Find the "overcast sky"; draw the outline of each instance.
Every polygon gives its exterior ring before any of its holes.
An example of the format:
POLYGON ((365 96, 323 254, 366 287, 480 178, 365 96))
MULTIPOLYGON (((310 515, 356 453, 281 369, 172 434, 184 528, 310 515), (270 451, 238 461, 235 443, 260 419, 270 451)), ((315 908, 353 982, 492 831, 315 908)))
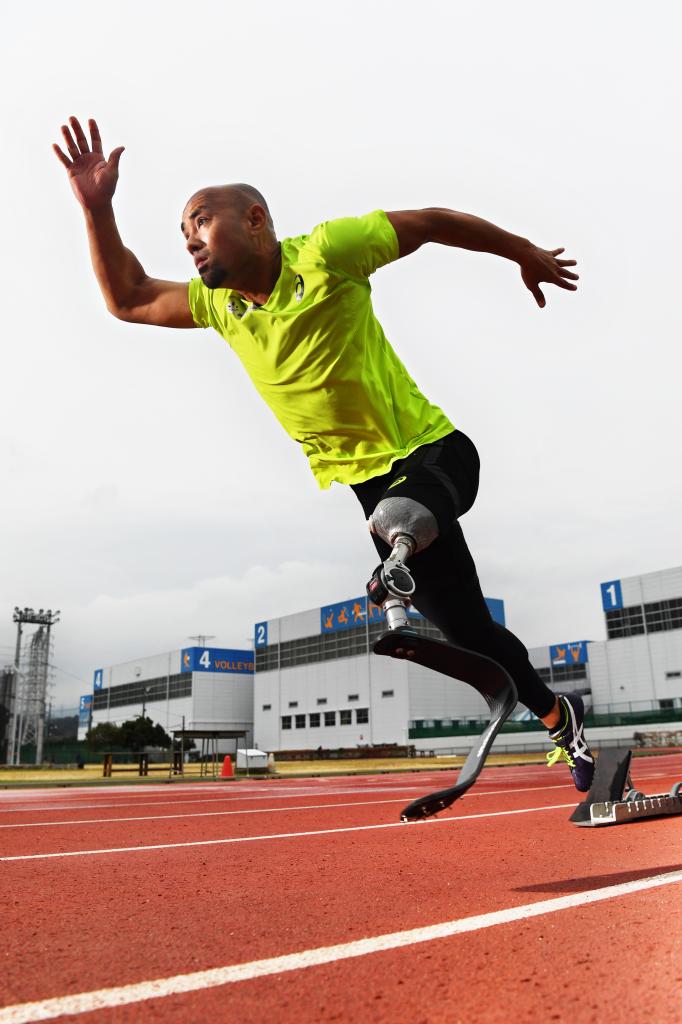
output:
POLYGON ((115 207, 122 236, 152 275, 186 281, 194 271, 179 231, 181 207, 197 187, 234 180, 252 182, 268 197, 280 238, 305 232, 321 220, 370 211, 439 205, 475 213, 579 261, 580 291, 547 290, 547 308, 539 310, 512 263, 433 245, 373 277, 375 306, 389 337, 423 391, 475 440, 483 462, 481 492, 463 524, 487 595, 505 599, 508 623, 529 646, 605 636, 598 582, 681 564, 679 235, 680 231, 680 4, 431 1, 260 4, 119 1, 103 10, 85 2, 3 5, 0 19, 3 207, 0 450, 3 489, 0 540, 0 660, 12 660, 14 605, 61 608, 54 649, 56 704, 70 704, 91 689, 94 668, 186 645, 189 634, 214 634, 217 646, 247 647, 254 622, 360 594, 376 561, 359 506, 347 487, 320 493, 302 454, 279 426, 224 342, 212 331, 174 331, 124 324, 107 315, 90 268, 81 214, 50 146, 69 114, 97 117, 106 150, 125 144, 115 207))

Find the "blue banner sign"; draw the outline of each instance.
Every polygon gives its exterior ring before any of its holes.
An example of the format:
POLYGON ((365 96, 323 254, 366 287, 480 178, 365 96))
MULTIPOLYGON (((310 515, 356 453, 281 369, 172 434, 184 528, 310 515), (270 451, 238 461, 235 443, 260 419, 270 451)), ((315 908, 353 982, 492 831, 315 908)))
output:
POLYGON ((601 591, 603 608, 605 612, 622 609, 623 605, 622 588, 620 579, 601 583, 601 591))
MULTIPOLYGON (((321 633, 335 632, 353 628, 369 623, 385 621, 385 615, 382 609, 371 602, 365 595, 343 602, 339 602, 324 606, 320 610, 320 627, 321 633)), ((504 604, 501 599, 485 599, 493 620, 505 626, 504 604)), ((417 610, 411 607, 408 610, 408 615, 416 620, 423 618, 417 610)))
POLYGON ((102 690, 103 686, 103 669, 96 669, 94 675, 93 688, 95 692, 102 690))
POLYGON ((256 648, 260 648, 267 647, 268 641, 268 623, 266 621, 255 624, 254 631, 254 642, 256 648))
POLYGON ((588 641, 574 642, 550 646, 550 656, 551 664, 555 667, 573 665, 585 665, 588 661, 588 641))
POLYGON ((254 655, 252 650, 224 649, 194 647, 181 650, 181 672, 203 672, 245 674, 254 674, 254 655))
POLYGON ((93 698, 91 694, 80 696, 79 713, 79 726, 89 726, 93 698))
POLYGON ((491 615, 494 621, 503 626, 506 626, 504 605, 504 601, 500 599, 485 598, 485 600, 491 615))

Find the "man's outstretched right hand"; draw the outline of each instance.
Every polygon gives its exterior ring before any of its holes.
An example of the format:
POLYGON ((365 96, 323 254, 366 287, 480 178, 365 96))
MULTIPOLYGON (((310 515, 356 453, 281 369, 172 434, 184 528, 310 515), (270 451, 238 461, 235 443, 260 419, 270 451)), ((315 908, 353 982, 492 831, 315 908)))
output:
POLYGON ((94 119, 88 119, 91 141, 90 145, 77 118, 73 116, 69 118, 70 129, 66 124, 60 127, 69 157, 65 154, 59 145, 53 143, 53 149, 59 160, 66 168, 71 186, 76 197, 83 208, 87 210, 94 210, 110 203, 114 194, 118 178, 118 164, 125 147, 118 147, 111 152, 108 160, 104 158, 99 129, 94 119))
POLYGON ((131 322, 178 328, 196 327, 189 304, 187 282, 173 282, 150 277, 132 252, 124 246, 117 227, 111 201, 118 181, 118 166, 123 147, 114 148, 107 161, 103 154, 100 133, 95 121, 89 118, 90 145, 77 118, 69 117, 70 128, 64 124, 61 129, 68 155, 55 143, 53 149, 66 170, 74 193, 84 211, 93 268, 109 311, 119 319, 131 322))

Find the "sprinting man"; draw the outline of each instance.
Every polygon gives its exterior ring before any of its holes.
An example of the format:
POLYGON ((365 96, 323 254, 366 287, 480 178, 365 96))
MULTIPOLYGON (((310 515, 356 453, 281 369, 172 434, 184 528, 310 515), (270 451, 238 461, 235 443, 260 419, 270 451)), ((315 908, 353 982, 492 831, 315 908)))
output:
MULTIPOLYGON (((188 199, 179 225, 199 275, 184 283, 151 278, 119 236, 112 205, 123 147, 115 148, 105 160, 97 122, 89 120, 89 142, 77 118, 61 128, 66 151, 53 145, 84 213, 93 269, 110 313, 124 321, 176 328, 213 327, 235 351, 257 389, 289 435, 301 445, 321 489, 335 482, 351 486, 368 518, 389 498, 405 498, 434 522, 433 540, 409 560, 416 587, 413 603, 452 642, 493 658, 511 673, 521 701, 545 724, 555 745, 547 760, 566 759, 578 790, 588 791, 595 765, 584 736, 583 700, 576 694, 555 695, 537 675, 519 638, 492 620, 458 520, 472 507, 478 489, 479 459, 474 443, 420 392, 388 342, 372 310, 369 278, 375 270, 432 243, 491 253, 518 263, 522 280, 541 308, 545 305, 541 282, 575 291, 575 260, 560 259, 563 249, 545 250, 478 217, 441 208, 374 213, 324 222, 307 234, 278 241, 266 199, 251 185, 237 184, 202 189, 188 199)), ((372 538, 383 561, 391 554, 390 538, 377 526, 372 538)))

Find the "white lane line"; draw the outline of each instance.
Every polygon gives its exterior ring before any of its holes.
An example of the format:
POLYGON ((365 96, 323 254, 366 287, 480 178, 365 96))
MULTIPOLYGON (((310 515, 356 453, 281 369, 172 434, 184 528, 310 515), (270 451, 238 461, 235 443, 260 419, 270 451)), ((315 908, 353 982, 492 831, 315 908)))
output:
MULTIPOLYGON (((240 802, 318 797, 358 795, 376 795, 376 789, 350 789, 328 790, 322 793, 312 793, 308 790, 302 789, 286 793, 274 792, 252 796, 230 796, 183 800, 119 801, 108 803, 81 804, 76 802, 68 804, 52 804, 37 806, 16 807, 0 809, 0 813, 27 813, 62 810, 75 812, 84 809, 91 809, 151 806, 157 807, 167 805, 175 806, 206 803, 240 802)), ((428 780, 426 785, 398 786, 388 787, 381 792, 397 792, 404 793, 428 791, 429 785, 428 780)))
MULTIPOLYGON (((47 812, 62 810, 76 812, 86 809, 92 809, 152 806, 156 807, 168 805, 174 806, 204 803, 242 802, 267 800, 294 799, 312 795, 309 790, 299 785, 284 792, 278 787, 273 787, 266 792, 262 788, 254 787, 245 795, 246 790, 240 788, 240 795, 215 796, 192 799, 189 792, 195 788, 188 786, 177 792, 179 797, 187 795, 189 799, 123 801, 83 804, 76 801, 66 804, 54 804, 0 807, 0 814, 47 812)), ((562 788, 571 784, 548 786, 532 786, 489 791, 484 787, 499 784, 499 780, 488 779, 483 774, 477 784, 477 791, 467 796, 495 795, 535 790, 562 788)), ((429 789, 430 784, 440 785, 442 776, 439 772, 435 777, 424 772, 419 785, 397 785, 394 780, 380 787, 382 792, 422 792, 429 789)), ((326 790, 321 796, 376 795, 377 789, 344 787, 340 789, 326 790)), ((676 777, 678 769, 662 772, 637 772, 637 780, 676 777)), ((524 778, 512 779, 505 771, 505 780, 522 782, 524 778)), ((527 781, 533 781, 539 773, 534 773, 527 781)), ((158 795, 168 792, 165 786, 158 795)), ((316 783, 324 780, 309 780, 316 783)), ((102 819, 107 820, 128 820, 124 819, 102 819)))
POLYGON ((491 812, 445 818, 430 818, 420 822, 396 822, 289 833, 271 834, 185 842, 147 845, 129 847, 57 852, 36 854, 0 856, 0 862, 24 861, 120 853, 132 853, 153 850, 211 846, 278 839, 306 837, 393 828, 411 828, 425 825, 446 824, 454 822, 569 808, 575 807, 574 803, 566 804, 491 812))
POLYGON ((337 807, 347 807, 377 805, 389 803, 404 803, 404 797, 383 800, 357 801, 317 805, 305 805, 284 807, 186 813, 182 814, 167 814, 95 819, 84 819, 67 821, 7 824, 0 825, 0 829, 27 828, 34 828, 67 825, 86 825, 98 823, 118 824, 120 822, 147 821, 153 820, 159 821, 183 818, 189 818, 213 816, 226 816, 254 814, 263 814, 325 809, 333 809, 337 807))
MULTIPOLYGON (((396 803, 404 803, 405 797, 364 801, 335 802, 323 804, 219 811, 119 817, 115 818, 63 820, 64 821, 0 824, 0 830, 27 828, 54 827, 65 825, 87 825, 99 823, 116 824, 120 822, 147 821, 155 820, 160 821, 183 818, 256 814, 283 813, 294 811, 316 810, 320 809, 331 810, 340 807, 366 806, 396 803)), ((493 791, 467 793, 466 798, 516 794, 534 791, 573 788, 573 784, 566 783, 560 785, 536 787, 526 787, 493 791)), ((74 810, 80 810, 77 806, 74 810)))
POLYGON ((379 935, 338 945, 313 948, 296 953, 115 987, 9 1006, 0 1009, 0 1024, 28 1024, 61 1016, 81 1014, 191 992, 322 965, 390 950, 403 948, 608 900, 655 888, 682 882, 682 871, 678 870, 628 882, 469 917, 442 922, 434 925, 379 935))
MULTIPOLYGON (((290 806, 209 812, 200 812, 88 819, 81 819, 41 822, 17 822, 0 825, 0 830, 20 828, 55 827, 61 825, 78 825, 171 819, 259 813, 272 813, 351 806, 360 806, 373 803, 401 803, 404 797, 383 800, 344 802, 304 806, 290 806)), ((199 800, 175 801, 153 801, 61 805, 33 808, 12 808, 18 813, 66 811, 77 812, 85 809, 118 808, 125 806, 184 806, 197 803, 222 803, 230 801, 236 802, 254 800, 281 799, 285 794, 275 793, 268 796, 209 798, 199 800)), ((468 793, 466 799, 560 789, 572 789, 572 783, 538 786, 526 786, 496 790, 484 789, 479 782, 476 791, 468 793)), ((328 797, 342 795, 380 795, 376 790, 349 790, 327 791, 318 796, 328 797)), ((399 792, 407 794, 414 791, 423 792, 428 786, 412 787, 388 787, 380 792, 399 792)), ((639 775, 637 779, 673 778, 675 773, 666 772, 647 775, 639 775)), ((310 795, 304 791, 285 795, 287 799, 310 795)), ((580 794, 576 794, 576 800, 580 801, 580 794)))

